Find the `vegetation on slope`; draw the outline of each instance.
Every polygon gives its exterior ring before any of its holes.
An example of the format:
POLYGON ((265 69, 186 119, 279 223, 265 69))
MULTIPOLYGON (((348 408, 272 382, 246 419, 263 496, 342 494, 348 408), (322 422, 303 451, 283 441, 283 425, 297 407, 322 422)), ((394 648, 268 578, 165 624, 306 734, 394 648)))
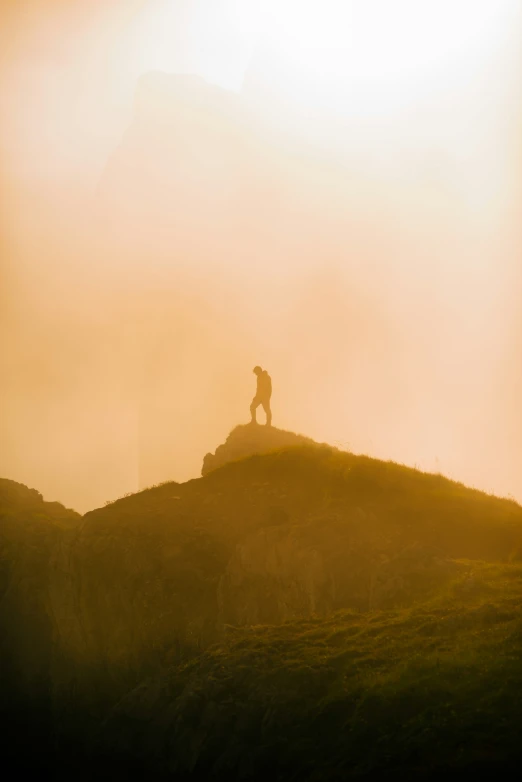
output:
MULTIPOLYGON (((362 774, 374 772, 356 752, 349 735, 360 736, 349 702, 365 703, 368 680, 357 678, 361 689, 342 691, 341 680, 310 661, 318 653, 308 634, 316 626, 327 660, 346 649, 346 659, 358 660, 374 630, 381 639, 383 665, 395 643, 400 657, 404 636, 401 622, 409 616, 419 637, 418 659, 427 654, 419 610, 450 584, 488 562, 515 574, 522 536, 522 508, 514 502, 492 497, 441 477, 313 444, 276 450, 266 438, 268 452, 230 461, 202 478, 182 484, 170 483, 129 496, 82 517, 43 501, 38 493, 7 481, 0 509, 0 661, 5 682, 0 709, 10 720, 7 747, 19 758, 27 736, 54 764, 70 753, 73 774, 82 742, 91 753, 94 734, 119 701, 123 708, 107 721, 108 762, 115 776, 136 744, 147 767, 143 773, 162 772, 171 734, 180 775, 191 774, 191 767, 217 774, 232 766, 236 775, 254 757, 256 767, 290 768, 275 732, 295 755, 317 716, 319 735, 329 723, 318 716, 331 691, 337 729, 349 728, 345 742, 352 767, 362 774), (211 684, 221 668, 233 671, 223 682, 219 703, 226 702, 227 739, 214 715, 216 698, 209 689, 191 707, 191 681, 198 693, 211 684), (337 649, 328 639, 338 632, 348 640, 337 649), (310 677, 293 673, 293 659, 298 669, 314 669, 310 677), (274 733, 259 741, 274 714, 274 733), (142 714, 146 714, 152 730, 142 732, 142 714), (200 720, 198 703, 211 703, 200 720), (169 690, 161 673, 170 669, 169 690), (253 709, 245 712, 241 702, 246 699, 253 709)), ((369 737, 388 730, 388 711, 379 705, 374 718, 365 718, 369 737)), ((315 763, 312 745, 303 747, 303 757, 319 769, 328 746, 319 744, 315 763)), ((435 622, 431 640, 442 651, 448 641, 435 622)), ((473 591, 461 593, 463 609, 474 617, 473 591)), ((278 429, 261 436, 279 438, 278 429)))
POLYGON ((465 778, 472 772, 503 774, 516 771, 520 760, 520 738, 522 667, 522 566, 494 566, 465 562, 465 575, 451 583, 441 594, 407 608, 366 613, 340 612, 325 618, 311 618, 274 627, 229 628, 227 639, 192 661, 142 685, 120 702, 102 729, 102 741, 121 773, 148 767, 160 775, 168 770, 175 779, 258 780, 430 779, 465 778))

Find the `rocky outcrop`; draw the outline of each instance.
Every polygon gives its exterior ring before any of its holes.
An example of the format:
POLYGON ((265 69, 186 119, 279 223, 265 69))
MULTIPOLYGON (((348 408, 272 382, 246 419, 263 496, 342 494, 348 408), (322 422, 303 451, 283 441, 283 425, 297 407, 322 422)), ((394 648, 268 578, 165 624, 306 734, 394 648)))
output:
POLYGON ((310 438, 273 427, 256 424, 249 424, 236 426, 230 433, 225 442, 218 447, 214 454, 208 452, 204 458, 202 469, 202 477, 226 463, 256 454, 262 454, 279 449, 305 445, 319 445, 310 438))
POLYGON ((25 522, 40 520, 65 528, 75 528, 81 520, 81 515, 73 510, 65 508, 61 503, 44 501, 43 496, 37 491, 12 480, 0 478, 0 511, 4 519, 9 516, 22 514, 25 522))

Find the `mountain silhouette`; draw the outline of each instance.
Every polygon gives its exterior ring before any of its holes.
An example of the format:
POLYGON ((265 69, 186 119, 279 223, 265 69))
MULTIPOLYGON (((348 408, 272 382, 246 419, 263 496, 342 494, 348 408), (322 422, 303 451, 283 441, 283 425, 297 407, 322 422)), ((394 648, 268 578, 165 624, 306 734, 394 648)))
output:
POLYGON ((380 778, 385 768, 396 768, 397 778, 411 778, 422 765, 424 778, 434 778, 457 761, 463 773, 476 769, 483 752, 483 725, 495 726, 485 761, 505 770, 517 765, 518 732, 502 726, 517 725, 520 637, 522 508, 514 502, 490 496, 449 480, 391 463, 346 453, 282 430, 247 425, 233 430, 223 445, 205 459, 204 476, 182 484, 171 482, 125 497, 81 517, 56 503, 45 503, 39 493, 8 480, 0 483, 0 621, 4 758, 28 769, 53 770, 53 778, 64 779, 73 772, 110 779, 167 778, 263 779, 267 777, 311 779, 316 766, 332 772, 328 778, 380 778), (29 735, 33 751, 29 757, 22 752, 29 735), (433 735, 440 751, 433 756, 433 735))

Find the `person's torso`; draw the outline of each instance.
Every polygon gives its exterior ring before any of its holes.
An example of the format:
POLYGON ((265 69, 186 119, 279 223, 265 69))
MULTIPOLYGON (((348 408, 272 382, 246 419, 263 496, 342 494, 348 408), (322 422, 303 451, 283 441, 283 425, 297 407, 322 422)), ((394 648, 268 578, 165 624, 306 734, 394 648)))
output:
POLYGON ((270 396, 272 389, 271 378, 265 369, 258 377, 257 386, 257 394, 260 396, 270 396))

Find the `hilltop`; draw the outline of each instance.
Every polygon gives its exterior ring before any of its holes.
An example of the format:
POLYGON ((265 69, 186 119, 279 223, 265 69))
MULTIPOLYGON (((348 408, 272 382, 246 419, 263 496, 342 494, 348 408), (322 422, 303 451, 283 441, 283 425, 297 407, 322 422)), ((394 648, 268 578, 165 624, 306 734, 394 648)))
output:
MULTIPOLYGON (((77 773, 77 758, 94 773, 103 765, 111 779, 132 779, 131 770, 162 780, 167 767, 181 779, 293 778, 313 780, 313 766, 333 757, 330 773, 368 778, 392 756, 398 768, 413 768, 409 748, 425 770, 440 763, 475 764, 484 742, 474 716, 463 728, 461 756, 443 742, 442 758, 427 757, 430 736, 438 738, 441 723, 454 735, 451 708, 502 721, 501 707, 518 720, 517 707, 507 694, 482 706, 492 681, 517 681, 516 641, 520 621, 522 508, 514 502, 487 495, 440 476, 340 451, 282 430, 239 426, 205 463, 205 476, 182 484, 172 482, 145 490, 79 517, 11 481, 0 495, 0 663, 6 683, 1 707, 9 718, 6 753, 18 760, 27 733, 44 762, 77 773), (431 705, 418 723, 414 715, 423 699, 431 705), (392 718, 403 709, 403 733, 392 718), (372 763, 360 754, 372 747, 372 763)), ((508 733, 490 756, 508 763, 515 757, 508 733)))
POLYGON ((314 446, 319 445, 310 438, 271 426, 267 426, 251 423, 246 425, 239 425, 232 430, 223 444, 219 445, 214 454, 209 453, 205 455, 201 472, 203 476, 229 462, 238 460, 242 458, 256 454, 268 453, 275 450, 301 445, 314 446))

